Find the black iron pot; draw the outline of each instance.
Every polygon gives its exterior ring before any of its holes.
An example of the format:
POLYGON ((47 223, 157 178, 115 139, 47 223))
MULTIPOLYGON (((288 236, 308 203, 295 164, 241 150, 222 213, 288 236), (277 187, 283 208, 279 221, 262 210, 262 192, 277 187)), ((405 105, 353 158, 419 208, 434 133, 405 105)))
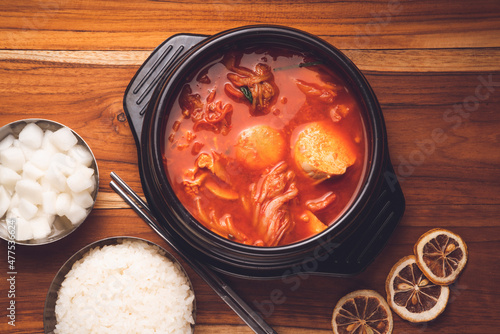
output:
POLYGON ((124 107, 137 143, 142 186, 149 205, 155 216, 182 251, 202 261, 218 271, 241 277, 256 278, 284 277, 289 275, 305 272, 343 276, 356 274, 365 269, 382 249, 404 212, 405 204, 404 197, 395 177, 389 158, 386 133, 382 112, 376 97, 367 81, 355 65, 337 49, 317 37, 301 31, 285 27, 264 25, 241 27, 210 36, 190 35, 182 34, 171 37, 157 48, 135 75, 125 93, 124 107), (194 218, 182 205, 172 190, 162 163, 162 126, 169 115, 167 109, 170 99, 175 98, 175 92, 192 70, 214 52, 236 43, 245 45, 266 44, 296 48, 312 52, 329 64, 348 82, 360 102, 369 139, 368 157, 369 165, 362 187, 353 203, 335 223, 321 233, 308 239, 289 245, 273 247, 255 247, 232 242, 213 233, 197 222, 194 218))

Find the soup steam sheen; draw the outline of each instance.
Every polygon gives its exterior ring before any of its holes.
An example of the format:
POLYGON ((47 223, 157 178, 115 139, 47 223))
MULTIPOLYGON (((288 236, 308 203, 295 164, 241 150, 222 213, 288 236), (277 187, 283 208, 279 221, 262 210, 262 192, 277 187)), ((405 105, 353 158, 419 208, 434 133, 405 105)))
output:
POLYGON ((165 170, 174 191, 181 202, 197 221, 216 234, 238 243, 265 247, 291 244, 320 233, 335 222, 349 206, 359 190, 367 162, 367 137, 360 108, 345 81, 331 70, 322 60, 301 52, 280 47, 239 49, 235 47, 222 55, 215 56, 195 72, 178 91, 164 126, 164 143, 162 149, 165 170))

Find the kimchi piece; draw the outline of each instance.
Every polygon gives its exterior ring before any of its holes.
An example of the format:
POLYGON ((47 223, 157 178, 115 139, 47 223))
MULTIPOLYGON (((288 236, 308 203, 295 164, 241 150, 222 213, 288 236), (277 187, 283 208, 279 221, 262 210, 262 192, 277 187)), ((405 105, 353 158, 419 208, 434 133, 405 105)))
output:
POLYGON ((202 204, 202 195, 205 188, 214 195, 224 200, 238 200, 239 194, 228 185, 229 178, 222 161, 223 157, 214 151, 212 154, 203 153, 199 155, 195 161, 195 166, 185 171, 182 183, 185 191, 196 205, 198 217, 204 224, 214 232, 226 238, 242 243, 246 243, 248 237, 235 226, 232 215, 227 213, 219 217, 219 213, 214 208, 208 208, 202 204))
POLYGON ((185 85, 180 96, 179 103, 182 109, 182 113, 186 118, 190 118, 194 123, 193 130, 198 131, 203 129, 219 133, 226 134, 229 132, 231 125, 231 116, 233 112, 233 108, 231 104, 228 103, 224 104, 221 100, 215 102, 216 90, 212 90, 206 99, 206 103, 203 103, 199 94, 193 94, 190 85, 185 85))
POLYGON ((338 96, 340 87, 330 82, 313 83, 302 80, 295 80, 296 84, 300 91, 306 96, 307 100, 306 105, 302 107, 306 108, 310 105, 315 105, 317 109, 318 107, 328 111, 330 117, 333 122, 338 122, 347 116, 349 112, 349 107, 343 104, 339 104, 336 97, 338 96))
POLYGON ((271 246, 276 246, 286 234, 294 226, 294 222, 291 216, 288 203, 298 195, 298 190, 294 181, 294 173, 289 170, 286 162, 281 162, 272 168, 267 174, 263 175, 257 183, 250 185, 254 210, 253 215, 253 223, 262 239, 256 241, 256 245, 271 246))
POLYGON ((250 105, 250 112, 252 115, 267 114, 271 111, 271 107, 274 103, 279 93, 279 90, 274 81, 274 76, 271 68, 268 64, 260 63, 256 64, 253 70, 235 64, 236 62, 235 57, 230 57, 226 62, 226 66, 231 72, 226 75, 231 83, 224 86, 227 95, 238 101, 247 101, 250 105))

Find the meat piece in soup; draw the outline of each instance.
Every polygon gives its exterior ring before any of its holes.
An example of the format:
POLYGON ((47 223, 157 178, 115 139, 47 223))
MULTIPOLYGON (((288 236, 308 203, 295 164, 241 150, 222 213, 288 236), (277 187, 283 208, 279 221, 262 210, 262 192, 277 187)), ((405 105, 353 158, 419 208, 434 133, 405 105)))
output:
POLYGON ((320 60, 296 51, 271 46, 266 52, 258 48, 234 49, 224 55, 215 56, 195 72, 180 89, 174 104, 170 106, 169 116, 165 124, 163 153, 165 169, 173 190, 183 205, 198 222, 214 233, 235 242, 262 247, 280 246, 304 240, 324 231, 343 214, 355 197, 361 184, 366 166, 366 137, 361 110, 347 84, 320 60))

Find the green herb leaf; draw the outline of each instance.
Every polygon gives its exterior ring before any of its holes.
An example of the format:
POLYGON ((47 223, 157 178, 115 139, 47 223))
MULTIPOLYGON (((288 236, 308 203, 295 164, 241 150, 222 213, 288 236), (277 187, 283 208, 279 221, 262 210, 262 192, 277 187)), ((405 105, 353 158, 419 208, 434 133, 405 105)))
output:
POLYGON ((247 99, 248 99, 251 104, 253 103, 253 97, 251 92, 248 87, 244 86, 240 87, 241 92, 242 92, 247 99))

